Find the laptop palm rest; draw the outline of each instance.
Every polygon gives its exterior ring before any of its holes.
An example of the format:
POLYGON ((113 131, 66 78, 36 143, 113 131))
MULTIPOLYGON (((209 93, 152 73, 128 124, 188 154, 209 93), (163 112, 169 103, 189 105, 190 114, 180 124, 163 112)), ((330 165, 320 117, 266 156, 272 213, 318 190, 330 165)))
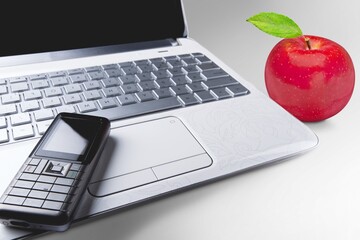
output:
POLYGON ((212 160, 202 147, 185 126, 177 117, 167 117, 159 119, 126 126, 112 129, 108 143, 104 150, 101 161, 105 163, 96 170, 88 189, 90 194, 96 197, 102 197, 118 193, 123 191, 183 174, 210 166, 212 164, 212 160))

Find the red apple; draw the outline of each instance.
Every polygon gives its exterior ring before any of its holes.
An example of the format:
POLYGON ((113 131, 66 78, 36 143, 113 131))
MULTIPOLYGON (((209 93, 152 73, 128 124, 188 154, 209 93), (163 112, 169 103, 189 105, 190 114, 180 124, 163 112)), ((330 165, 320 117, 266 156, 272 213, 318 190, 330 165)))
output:
POLYGON ((353 62, 347 51, 340 45, 333 41, 323 37, 304 35, 296 38, 287 38, 283 39, 275 45, 268 56, 265 68, 265 81, 267 90, 270 97, 289 112, 302 121, 309 122, 320 121, 331 117, 340 112, 348 103, 352 95, 355 82, 355 74, 353 62))

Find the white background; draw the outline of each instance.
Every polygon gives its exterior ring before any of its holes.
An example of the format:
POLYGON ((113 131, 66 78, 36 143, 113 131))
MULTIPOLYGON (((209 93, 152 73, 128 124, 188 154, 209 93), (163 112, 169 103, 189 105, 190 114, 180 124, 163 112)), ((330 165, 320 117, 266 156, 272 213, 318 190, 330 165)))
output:
MULTIPOLYGON (((194 189, 141 205, 131 209, 94 220, 72 228, 64 233, 49 234, 38 239, 113 239, 132 240, 155 239, 159 240, 190 239, 202 239, 291 240, 295 239, 304 240, 324 239, 329 240, 360 239, 360 103, 358 81, 350 103, 337 115, 325 121, 307 124, 318 136, 320 140, 319 146, 310 152, 281 163, 252 171, 194 189)), ((353 0, 303 0, 299 1, 259 0, 183 0, 189 27, 189 36, 202 44, 242 76, 266 93, 263 75, 266 58, 271 49, 280 39, 265 34, 246 21, 247 18, 262 11, 273 11, 287 15, 297 22, 305 34, 319 35, 336 41, 348 50, 354 62, 356 73, 360 72, 360 2, 353 0)))

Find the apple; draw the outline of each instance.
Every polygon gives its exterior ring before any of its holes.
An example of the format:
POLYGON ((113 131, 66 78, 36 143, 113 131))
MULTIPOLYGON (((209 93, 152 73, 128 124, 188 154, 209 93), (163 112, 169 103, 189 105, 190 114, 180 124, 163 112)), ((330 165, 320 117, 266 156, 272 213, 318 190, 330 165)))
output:
POLYGON ((312 122, 325 120, 339 113, 348 103, 353 93, 355 82, 355 72, 352 60, 346 49, 336 42, 321 36, 304 35, 299 27, 293 20, 286 16, 281 14, 269 12, 262 12, 251 17, 246 20, 252 23, 261 30, 271 35, 283 38, 273 47, 268 56, 266 61, 264 74, 266 87, 269 97, 300 120, 306 122, 312 122))
POLYGON ((296 38, 287 38, 282 40, 275 45, 268 56, 265 66, 265 80, 266 88, 270 97, 276 102, 300 120, 310 122, 324 120, 333 116, 341 111, 348 103, 353 93, 355 82, 355 72, 353 63, 349 54, 342 46, 335 42, 324 37, 304 35, 296 38))

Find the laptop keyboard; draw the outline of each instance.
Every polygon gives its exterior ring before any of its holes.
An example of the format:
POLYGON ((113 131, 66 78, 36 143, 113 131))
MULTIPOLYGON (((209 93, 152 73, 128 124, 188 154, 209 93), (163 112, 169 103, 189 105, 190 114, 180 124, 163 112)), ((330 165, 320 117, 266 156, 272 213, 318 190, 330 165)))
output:
POLYGON ((8 143, 41 136, 59 112, 74 112, 102 116, 114 120, 170 109, 178 108, 246 95, 250 92, 202 53, 193 53, 159 58, 147 59, 130 62, 125 62, 54 72, 50 72, 33 75, 10 78, 0 79, 0 144, 8 143))

